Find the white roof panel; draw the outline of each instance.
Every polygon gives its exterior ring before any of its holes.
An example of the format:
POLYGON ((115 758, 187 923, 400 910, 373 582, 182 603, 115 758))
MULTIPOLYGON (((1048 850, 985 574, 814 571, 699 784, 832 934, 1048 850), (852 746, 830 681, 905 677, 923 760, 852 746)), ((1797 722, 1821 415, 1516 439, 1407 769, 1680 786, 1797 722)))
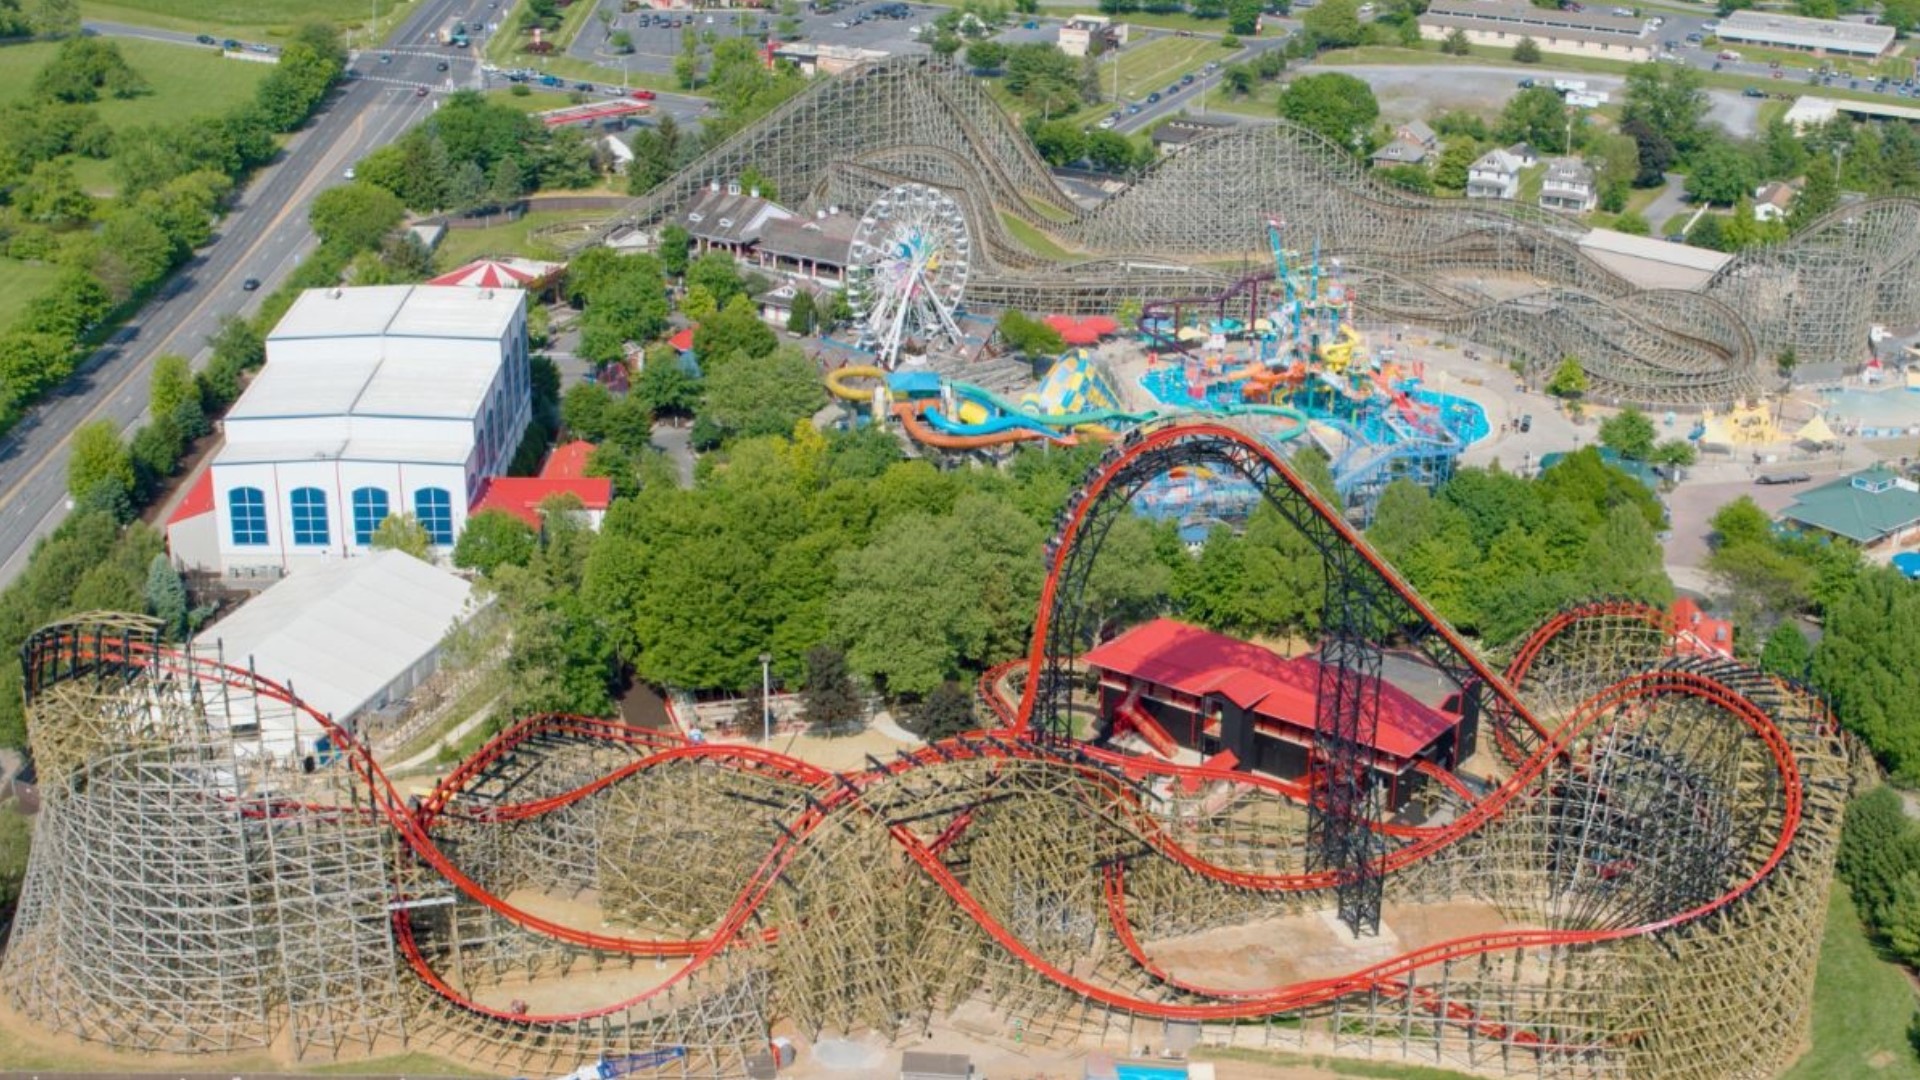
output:
POLYGON ((406 416, 472 420, 477 415, 496 374, 496 367, 467 360, 448 359, 428 361, 414 359, 404 364, 389 362, 380 365, 354 403, 352 413, 362 416, 406 416))
POLYGON ((350 438, 343 439, 337 436, 317 436, 306 439, 284 439, 261 442, 230 443, 222 447, 215 459, 214 465, 290 463, 312 460, 359 461, 381 463, 462 465, 472 453, 473 441, 469 432, 463 439, 413 440, 350 438))
POLYGON ((398 285, 304 290, 268 335, 268 342, 278 339, 376 336, 382 334, 413 290, 413 286, 398 285))
POLYGON ((362 709, 414 665, 434 652, 456 619, 469 612, 473 588, 465 579, 400 552, 380 551, 369 556, 301 567, 195 637, 196 645, 210 651, 217 642, 227 663, 244 666, 250 661, 260 675, 291 686, 297 695, 318 710, 343 721, 362 709))
POLYGON ((411 293, 395 313, 385 332, 390 335, 414 337, 500 339, 525 301, 525 292, 519 289, 486 289, 461 286, 421 286, 411 286, 411 293))
POLYGON ((362 355, 341 355, 322 364, 267 363, 227 413, 229 419, 255 419, 273 417, 343 415, 349 413, 380 365, 379 357, 370 353, 362 355))

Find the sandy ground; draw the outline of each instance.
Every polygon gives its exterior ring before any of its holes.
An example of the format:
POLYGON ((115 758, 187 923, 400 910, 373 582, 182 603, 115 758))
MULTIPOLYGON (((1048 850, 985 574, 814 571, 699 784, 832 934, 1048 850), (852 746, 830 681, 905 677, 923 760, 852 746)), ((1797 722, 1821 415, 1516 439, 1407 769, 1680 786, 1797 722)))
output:
POLYGON ((1441 941, 1508 928, 1508 923, 1496 910, 1484 904, 1465 902, 1439 905, 1389 905, 1383 910, 1381 932, 1375 937, 1356 941, 1329 911, 1270 919, 1142 944, 1148 956, 1177 979, 1225 991, 1250 991, 1341 975, 1441 941))

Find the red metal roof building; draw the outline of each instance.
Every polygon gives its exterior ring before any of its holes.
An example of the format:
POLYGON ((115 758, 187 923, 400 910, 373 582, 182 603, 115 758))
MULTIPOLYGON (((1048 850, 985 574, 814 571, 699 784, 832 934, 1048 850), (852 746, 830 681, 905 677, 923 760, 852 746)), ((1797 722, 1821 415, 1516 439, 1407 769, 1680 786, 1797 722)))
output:
MULTIPOLYGON (((1312 655, 1288 659, 1252 643, 1168 619, 1157 619, 1131 629, 1087 652, 1082 660, 1099 674, 1102 716, 1110 720, 1136 707, 1146 713, 1179 745, 1210 757, 1226 751, 1247 765, 1278 776, 1299 777, 1310 772, 1320 662, 1312 655)), ((1374 767, 1389 790, 1389 804, 1396 808, 1415 790, 1408 774, 1420 759, 1450 768, 1472 753, 1477 726, 1449 712, 1423 704, 1397 685, 1380 681, 1378 723, 1372 746, 1374 767)))
POLYGON ((1732 658, 1734 645, 1734 629, 1731 621, 1714 617, 1706 613, 1694 599, 1684 596, 1675 599, 1672 609, 1676 632, 1676 652, 1710 658, 1732 658))
POLYGON ((539 507, 546 499, 558 494, 572 494, 580 499, 591 525, 597 529, 612 498, 612 481, 605 477, 587 477, 584 471, 594 445, 581 440, 577 440, 555 448, 548 456, 539 475, 534 477, 496 477, 488 479, 480 489, 470 513, 493 509, 513 514, 537 530, 542 526, 539 507))

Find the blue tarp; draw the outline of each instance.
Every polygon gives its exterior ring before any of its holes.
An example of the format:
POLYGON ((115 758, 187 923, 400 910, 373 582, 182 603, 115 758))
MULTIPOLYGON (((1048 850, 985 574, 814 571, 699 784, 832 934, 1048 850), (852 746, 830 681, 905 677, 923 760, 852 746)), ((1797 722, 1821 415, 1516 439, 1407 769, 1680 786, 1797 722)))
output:
POLYGON ((1903 552, 1894 555, 1891 560, 1893 567, 1909 579, 1920 579, 1920 553, 1910 552, 1903 552))

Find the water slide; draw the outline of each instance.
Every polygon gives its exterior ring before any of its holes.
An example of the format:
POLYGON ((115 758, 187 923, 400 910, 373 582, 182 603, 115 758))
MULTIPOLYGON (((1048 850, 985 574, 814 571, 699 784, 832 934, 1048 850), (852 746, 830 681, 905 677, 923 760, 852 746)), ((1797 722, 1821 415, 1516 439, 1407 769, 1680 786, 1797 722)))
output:
POLYGON ((883 388, 887 385, 886 371, 876 366, 864 365, 851 365, 828 372, 825 380, 827 388, 832 395, 844 400, 863 403, 871 402, 876 386, 883 388))
POLYGON ((1022 424, 1009 420, 972 425, 950 420, 937 411, 938 402, 930 398, 916 401, 894 403, 893 413, 909 436, 921 444, 949 450, 971 450, 993 448, 1027 441, 1046 440, 1062 445, 1074 445, 1078 440, 1071 434, 1056 434, 1030 424, 1022 424))

